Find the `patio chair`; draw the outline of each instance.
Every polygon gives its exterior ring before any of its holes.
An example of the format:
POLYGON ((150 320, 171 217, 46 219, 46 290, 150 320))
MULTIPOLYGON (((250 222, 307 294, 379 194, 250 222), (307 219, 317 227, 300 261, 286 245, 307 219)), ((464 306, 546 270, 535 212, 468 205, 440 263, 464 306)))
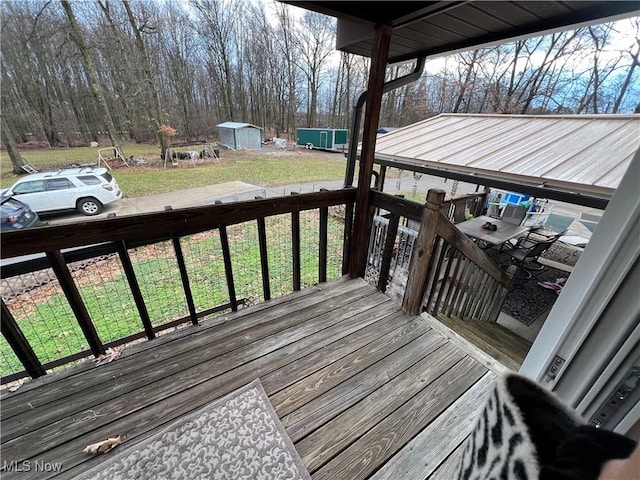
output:
POLYGON ((540 271, 545 267, 538 262, 538 258, 557 241, 560 235, 557 235, 553 237, 541 239, 536 239, 530 236, 524 236, 519 238, 513 248, 505 251, 511 258, 511 263, 517 266, 516 277, 520 271, 524 274, 524 279, 530 279, 532 275, 531 271, 540 271))
POLYGON ((509 204, 504 207, 501 218, 503 222, 515 225, 520 225, 526 217, 528 209, 526 207, 519 205, 513 205, 509 204))

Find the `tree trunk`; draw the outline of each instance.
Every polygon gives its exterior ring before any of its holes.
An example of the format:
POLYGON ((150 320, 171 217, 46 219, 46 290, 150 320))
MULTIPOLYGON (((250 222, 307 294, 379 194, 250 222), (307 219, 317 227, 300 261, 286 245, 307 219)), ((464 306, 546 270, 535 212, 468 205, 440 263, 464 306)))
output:
POLYGON ((95 98, 103 116, 108 135, 113 147, 120 149, 120 144, 111 114, 96 70, 83 37, 82 32, 78 24, 69 0, 61 0, 62 6, 68 18, 71 29, 71 35, 81 54, 86 73, 88 79, 95 98))
POLYGON ((10 158, 13 168, 13 173, 18 175, 26 173, 21 167, 26 165, 26 161, 21 155, 15 145, 11 132, 6 123, 4 115, 0 115, 2 136, 2 142, 10 158))
POLYGON ((136 21, 128 1, 122 1, 123 5, 126 11, 128 19, 134 33, 136 41, 136 46, 143 60, 143 64, 144 78, 152 97, 153 101, 155 132, 156 137, 160 146, 162 156, 168 147, 168 141, 167 137, 160 128, 163 118, 160 98, 154 81, 154 77, 141 33, 141 29, 137 25, 136 21))

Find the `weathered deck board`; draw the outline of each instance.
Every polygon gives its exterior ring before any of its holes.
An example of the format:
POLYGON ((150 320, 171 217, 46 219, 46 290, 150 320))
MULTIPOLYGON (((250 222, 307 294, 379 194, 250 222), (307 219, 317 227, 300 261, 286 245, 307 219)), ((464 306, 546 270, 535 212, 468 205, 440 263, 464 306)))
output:
POLYGON ((489 393, 496 376, 493 372, 488 372, 461 396, 447 409, 417 435, 379 470, 372 476, 372 480, 395 480, 401 478, 425 478, 441 467, 443 460, 443 455, 454 452, 472 431, 475 420, 484 407, 484 401, 489 393), (437 445, 432 439, 438 438, 437 445))
MULTIPOLYGON (((285 322, 275 321, 247 329, 244 334, 225 338, 204 351, 195 349, 185 354, 186 360, 181 358, 162 363, 150 363, 143 358, 136 362, 144 375, 135 374, 122 376, 117 368, 108 369, 118 383, 111 387, 104 385, 100 388, 84 390, 77 400, 81 406, 90 401, 91 408, 77 411, 76 402, 55 403, 55 410, 47 408, 49 423, 41 428, 32 428, 21 436, 3 443, 3 453, 17 456, 25 453, 25 445, 37 450, 53 441, 67 441, 98 426, 106 424, 121 417, 122 412, 132 413, 152 402, 156 402, 203 382, 211 371, 226 372, 254 359, 262 357, 270 352, 317 332, 341 320, 345 320, 385 303, 391 304, 387 297, 378 292, 347 304, 328 301, 324 304, 331 312, 321 317, 316 317, 306 310, 284 317, 285 322), (101 415, 90 422, 85 421, 78 425, 77 418, 89 418, 98 409, 101 415), (305 320, 298 328, 289 328, 305 320), (193 365, 193 356, 201 362, 193 365), (102 397, 102 404, 94 403, 102 397), (179 383, 173 375, 179 376, 179 383), (120 392, 130 394, 119 396, 120 392), (73 417, 66 412, 73 411, 73 417)), ((16 428, 7 428, 8 432, 14 432, 16 428)), ((347 294, 335 298, 346 299, 347 294)), ((25 413, 20 419, 29 415, 25 413)))
MULTIPOLYGON (((460 439, 467 435, 477 408, 469 408, 473 396, 486 389, 494 374, 430 325, 424 318, 404 315, 398 305, 360 279, 341 279, 165 336, 127 349, 117 361, 99 367, 86 365, 31 383, 2 399, 2 460, 62 462, 64 471, 56 478, 71 478, 103 460, 81 452, 86 445, 121 433, 125 441, 119 448, 131 448, 169 422, 260 377, 276 411, 314 478, 348 479, 367 478, 378 473, 379 478, 394 478, 394 472, 416 472, 418 478, 442 471, 460 439), (418 458, 422 449, 429 450, 429 460, 424 469, 418 458), (440 448, 440 436, 444 428, 453 430, 446 436, 447 448, 440 448)), ((2 472, 3 478, 44 478, 41 472, 2 472)))
MULTIPOLYGON (((226 338, 238 337, 237 341, 241 341, 242 336, 236 335, 253 327, 264 328, 265 323, 281 320, 291 312, 306 312, 314 314, 313 307, 341 296, 348 302, 360 294, 371 295, 372 290, 357 282, 348 282, 339 289, 327 289, 318 291, 316 295, 298 297, 288 302, 277 302, 272 309, 265 311, 261 308, 243 316, 243 322, 234 322, 230 320, 211 326, 205 324, 189 329, 190 336, 179 335, 175 338, 171 336, 161 337, 156 341, 143 343, 135 350, 135 354, 123 355, 118 362, 118 373, 123 375, 140 369, 140 358, 144 359, 145 363, 157 363, 185 352, 190 352, 211 340, 210 336, 215 335, 217 343, 226 338), (157 346, 171 342, 170 348, 153 348, 142 356, 140 355, 152 346, 157 346), (211 333, 209 329, 216 329, 211 333)), ((59 400, 69 395, 109 382, 112 378, 112 373, 109 369, 99 368, 94 371, 92 375, 71 375, 52 382, 44 389, 45 383, 39 388, 39 393, 28 406, 20 398, 30 389, 18 390, 15 395, 2 400, 2 418, 9 418, 21 412, 29 412, 40 405, 59 400)), ((39 384, 40 380, 26 385, 32 387, 39 384)), ((56 376, 43 377, 43 380, 55 379, 56 376)))
POLYGON ((317 472, 314 478, 327 480, 339 477, 356 480, 368 478, 375 470, 414 437, 445 409, 456 398, 475 383, 487 370, 470 357, 465 357, 442 375, 373 427, 347 449, 317 472))

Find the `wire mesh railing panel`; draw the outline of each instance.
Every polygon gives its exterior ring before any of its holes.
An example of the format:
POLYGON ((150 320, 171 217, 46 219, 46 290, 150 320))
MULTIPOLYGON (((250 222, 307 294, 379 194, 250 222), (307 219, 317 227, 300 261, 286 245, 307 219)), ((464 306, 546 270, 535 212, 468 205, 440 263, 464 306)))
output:
MULTIPOLYGON (((12 277, 11 285, 3 291, 2 297, 20 329, 31 346, 40 362, 44 364, 79 352, 88 349, 88 345, 76 318, 57 280, 50 280, 46 283, 40 285, 40 279, 49 274, 42 271, 37 271, 12 277)), ((7 356, 12 351, 7 343, 3 343, 1 347, 7 349, 7 356)), ((4 376, 14 372, 4 371, 4 364, 0 374, 4 376)))
POLYGON ((185 294, 181 279, 174 249, 171 241, 164 241, 128 250, 138 282, 153 326, 158 326, 176 319, 184 317, 188 314, 185 294))
POLYGON ((0 336, 0 376, 5 376, 25 370, 24 367, 17 357, 4 337, 5 336, 0 336))
POLYGON ((318 283, 318 275, 320 263, 319 247, 320 245, 320 214, 318 210, 309 210, 300 212, 300 241, 301 273, 301 289, 318 283))
POLYGON ((117 254, 110 255, 93 259, 89 262, 81 261, 68 264, 73 279, 91 319, 102 342, 106 343, 140 332, 143 328, 142 323, 121 264, 117 254))
POLYGON ((195 307, 197 312, 201 312, 225 304, 229 302, 229 292, 225 275, 224 262, 219 232, 216 230, 183 237, 180 239, 195 307))
POLYGON ((258 229, 255 222, 246 223, 228 226, 227 231, 229 242, 230 253, 233 266, 234 280, 238 299, 244 299, 247 306, 256 304, 264 300, 261 273, 260 251, 258 241, 258 229))
MULTIPOLYGON (((271 296, 274 298, 293 292, 293 260, 292 237, 292 224, 291 215, 278 215, 265 218, 269 266, 269 271, 271 283, 271 296)), ((303 243, 302 239, 306 234, 301 227, 300 238, 301 236, 301 253, 303 243)))
MULTIPOLYGON (((418 232, 406 226, 399 225, 394 240, 386 287, 386 294, 397 300, 401 300, 404 294, 408 278, 411 257, 418 232)), ((389 222, 387 218, 377 215, 374 219, 372 234, 369 246, 367 268, 365 272, 365 280, 372 284, 376 285, 380 277, 385 245, 387 238, 389 222)))
POLYGON ((336 279, 342 275, 342 260, 343 254, 344 232, 345 227, 344 216, 342 217, 334 216, 330 214, 328 218, 327 232, 328 236, 327 243, 327 280, 336 279))

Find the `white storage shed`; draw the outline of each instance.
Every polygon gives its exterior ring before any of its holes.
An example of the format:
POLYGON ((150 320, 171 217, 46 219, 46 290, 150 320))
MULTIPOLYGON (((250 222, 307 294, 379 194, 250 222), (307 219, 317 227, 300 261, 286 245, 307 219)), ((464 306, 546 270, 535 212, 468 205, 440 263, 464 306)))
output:
POLYGON ((232 122, 225 122, 217 125, 219 132, 220 144, 228 148, 235 149, 247 148, 252 149, 260 149, 262 145, 262 128, 248 123, 232 122))

